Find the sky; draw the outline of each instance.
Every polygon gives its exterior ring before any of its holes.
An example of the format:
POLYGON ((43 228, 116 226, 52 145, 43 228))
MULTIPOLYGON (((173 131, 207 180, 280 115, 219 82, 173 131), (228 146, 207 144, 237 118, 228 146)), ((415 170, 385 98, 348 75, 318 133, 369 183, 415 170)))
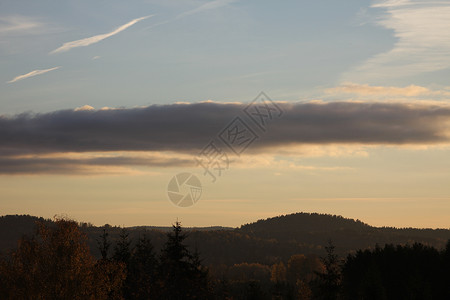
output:
POLYGON ((121 1, 22 1, 0 0, 0 214, 31 214, 50 218, 56 215, 66 215, 79 221, 123 226, 150 225, 168 226, 178 219, 186 226, 238 226, 264 218, 301 211, 334 214, 361 220, 375 226, 450 228, 450 1, 384 0, 313 1, 163 0, 121 1))

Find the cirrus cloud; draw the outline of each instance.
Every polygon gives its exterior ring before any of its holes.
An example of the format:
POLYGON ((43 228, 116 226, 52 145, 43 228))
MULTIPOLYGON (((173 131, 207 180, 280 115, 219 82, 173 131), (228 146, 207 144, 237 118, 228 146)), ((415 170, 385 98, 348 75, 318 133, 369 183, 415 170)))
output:
POLYGON ((108 33, 96 35, 91 37, 64 43, 62 46, 50 52, 50 54, 65 52, 78 47, 85 47, 99 42, 105 39, 115 35, 123 31, 137 23, 148 18, 152 17, 154 15, 149 15, 143 17, 137 18, 127 23, 108 33))
POLYGON ((382 14, 377 19, 376 24, 389 30, 393 30, 394 35, 397 39, 391 50, 375 55, 343 76, 343 80, 348 81, 362 80, 366 82, 370 82, 382 78, 389 79, 406 77, 450 68, 450 38, 448 32, 450 25, 450 3, 446 1, 397 0, 382 0, 372 5, 372 9, 382 9, 382 14))
POLYGON ((59 65, 58 67, 48 68, 50 69, 34 70, 32 71, 23 75, 20 75, 15 77, 11 80, 6 83, 12 83, 25 79, 36 76, 41 75, 54 70, 61 68, 59 65))

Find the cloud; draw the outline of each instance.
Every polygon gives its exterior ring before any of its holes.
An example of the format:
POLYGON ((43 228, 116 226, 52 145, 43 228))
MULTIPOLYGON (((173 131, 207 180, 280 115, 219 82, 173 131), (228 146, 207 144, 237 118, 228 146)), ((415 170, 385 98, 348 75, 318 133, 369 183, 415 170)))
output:
POLYGON ((95 110, 94 107, 93 107, 89 105, 84 105, 84 106, 76 108, 73 110, 76 111, 91 110, 95 110))
MULTIPOLYGON (((227 149, 217 136, 237 115, 260 136, 247 150, 244 164, 253 161, 252 156, 258 154, 254 157, 256 166, 265 160, 270 164, 274 162, 273 155, 353 155, 365 155, 364 148, 380 145, 402 146, 436 146, 450 144, 450 106, 433 104, 341 102, 277 103, 284 111, 282 116, 270 122, 264 133, 242 113, 246 105, 239 103, 217 103, 209 101, 191 104, 154 105, 148 107, 95 110, 88 106, 83 109, 63 110, 40 114, 22 114, 11 116, 0 116, 0 174, 47 173, 88 174, 101 172, 106 173, 108 168, 119 168, 123 170, 139 170, 146 167, 196 166, 194 158, 212 139, 223 149, 227 149), (357 149, 349 149, 353 144, 357 149)), ((228 150, 230 157, 239 164, 239 159, 228 150)))
POLYGON ((428 88, 423 87, 415 85, 411 85, 406 87, 400 87, 372 86, 365 84, 346 83, 334 88, 327 89, 325 92, 329 94, 347 94, 370 95, 376 95, 399 96, 415 96, 428 95, 432 93, 428 88))
POLYGON ((192 15, 210 10, 219 8, 227 5, 237 1, 238 0, 213 0, 215 1, 210 1, 206 3, 201 5, 198 7, 191 10, 189 10, 178 15, 176 18, 177 19, 192 15))
POLYGON ((50 69, 38 70, 34 70, 26 74, 17 76, 8 82, 9 83, 13 83, 17 81, 32 77, 39 75, 44 74, 51 71, 61 68, 59 65, 58 67, 48 68, 50 69))
POLYGON ((335 87, 326 89, 325 92, 324 99, 330 100, 341 99, 345 97, 359 101, 371 101, 375 98, 379 102, 400 102, 422 104, 438 104, 449 103, 450 95, 450 91, 448 87, 444 87, 440 89, 433 89, 416 85, 410 85, 405 87, 387 86, 377 86, 365 84, 359 84, 349 82, 351 83, 345 83, 335 87))
POLYGON ((446 1, 416 1, 399 0, 395 1, 381 1, 373 5, 372 8, 384 10, 383 15, 378 19, 376 24, 390 30, 394 30, 394 35, 397 39, 392 50, 376 55, 343 76, 343 80, 348 81, 362 80, 368 82, 375 80, 406 77, 450 68, 450 37, 448 33, 450 26, 450 3, 446 1))
POLYGON ((213 1, 207 2, 195 8, 181 13, 172 18, 152 25, 146 28, 146 29, 150 29, 163 25, 170 23, 176 20, 181 19, 185 17, 193 15, 222 7, 234 2, 238 1, 236 0, 215 0, 213 1))
POLYGON ((137 18, 127 23, 108 33, 98 35, 78 40, 64 43, 62 46, 50 52, 50 54, 65 52, 78 47, 83 47, 91 45, 99 42, 105 39, 115 35, 123 31, 137 23, 145 19, 152 17, 152 15, 137 18))
MULTIPOLYGON (((226 104, 206 102, 190 104, 154 105, 148 107, 101 110, 63 110, 42 114, 24 114, 0 117, 0 154, 13 153, 44 153, 106 151, 165 151, 194 152, 200 150, 212 139, 236 116, 241 116, 249 126, 256 126, 243 115, 244 104, 226 104)), ((311 103, 279 103, 285 112, 281 118, 273 121, 267 133, 253 144, 252 148, 279 147, 296 144, 360 143, 367 144, 432 144, 449 142, 448 129, 450 118, 450 107, 443 105, 417 105, 401 103, 375 103, 339 102, 323 103, 313 102, 311 103)))
POLYGON ((0 35, 6 35, 15 34, 13 35, 22 34, 34 33, 38 32, 44 28, 44 24, 33 19, 25 16, 15 15, 0 17, 0 35))
POLYGON ((135 173, 137 167, 170 167, 174 166, 181 167, 192 167, 192 160, 183 157, 167 156, 162 156, 157 153, 152 156, 127 155, 105 156, 99 156, 83 155, 76 157, 71 157, 71 155, 59 155, 55 157, 49 156, 11 157, 0 157, 0 174, 14 175, 17 174, 60 174, 83 175, 112 174, 135 173))

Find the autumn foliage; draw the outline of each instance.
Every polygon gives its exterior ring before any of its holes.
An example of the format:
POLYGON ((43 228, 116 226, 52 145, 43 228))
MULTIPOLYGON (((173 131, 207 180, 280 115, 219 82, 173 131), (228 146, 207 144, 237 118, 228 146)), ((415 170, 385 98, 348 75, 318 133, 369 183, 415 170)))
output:
POLYGON ((108 291, 115 288, 114 284, 120 286, 123 268, 120 264, 111 264, 98 267, 96 261, 90 253, 86 243, 86 236, 80 231, 76 222, 60 218, 55 220, 54 224, 48 225, 39 222, 36 235, 30 238, 23 238, 19 241, 18 248, 0 262, 1 299, 107 299, 108 291), (105 276, 109 272, 114 273, 113 279, 105 276))

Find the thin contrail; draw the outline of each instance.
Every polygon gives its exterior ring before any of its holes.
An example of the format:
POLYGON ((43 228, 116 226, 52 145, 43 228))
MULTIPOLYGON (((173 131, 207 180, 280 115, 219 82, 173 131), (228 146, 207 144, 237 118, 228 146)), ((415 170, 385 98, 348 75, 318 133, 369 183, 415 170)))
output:
POLYGON ((121 32, 130 27, 138 22, 153 16, 152 15, 137 18, 127 23, 108 33, 98 35, 78 40, 64 43, 62 46, 50 52, 52 54, 69 51, 73 48, 82 47, 88 46, 101 41, 105 39, 115 35, 121 32))
POLYGON ((23 75, 16 76, 16 77, 6 83, 12 83, 21 80, 31 77, 32 77, 46 73, 60 68, 60 66, 56 67, 50 68, 49 69, 39 70, 34 70, 30 72, 23 75))

